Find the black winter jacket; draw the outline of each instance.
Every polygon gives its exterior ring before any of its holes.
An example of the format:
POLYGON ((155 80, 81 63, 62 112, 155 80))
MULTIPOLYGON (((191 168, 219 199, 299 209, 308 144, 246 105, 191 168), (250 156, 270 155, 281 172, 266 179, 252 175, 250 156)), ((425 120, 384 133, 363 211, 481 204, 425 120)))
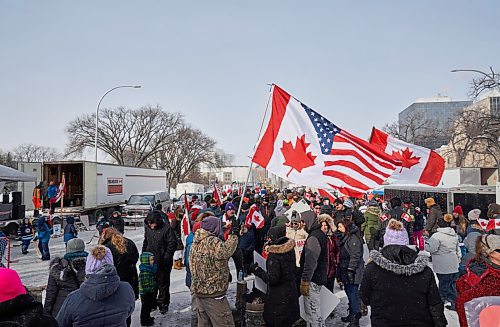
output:
POLYGON ((76 253, 68 254, 63 258, 56 258, 51 261, 44 306, 44 313, 56 317, 62 305, 68 294, 78 289, 85 279, 85 269, 87 253, 85 252, 78 252, 76 253))
POLYGON ((261 269, 259 269, 254 273, 268 284, 268 290, 263 315, 266 326, 271 326, 282 327, 290 326, 299 319, 299 310, 298 293, 295 281, 296 274, 295 253, 294 248, 295 242, 292 240, 287 240, 285 244, 271 245, 267 248, 269 254, 266 263, 267 272, 261 269))
POLYGON ((22 294, 10 300, 6 301, 0 303, 0 326, 11 327, 41 327, 39 326, 48 327, 57 327, 58 325, 56 320, 52 316, 44 314, 42 304, 38 302, 36 302, 32 296, 28 294, 22 294))
POLYGON ((109 219, 110 227, 114 227, 116 229, 122 234, 124 234, 125 227, 125 223, 123 218, 121 217, 120 216, 115 219, 112 215, 109 219))
POLYGON ((345 208, 345 209, 340 211, 338 210, 335 211, 333 217, 335 225, 336 225, 344 219, 352 219, 353 215, 353 212, 351 208, 345 208))
POLYGON ((348 235, 343 234, 339 242, 340 254, 338 276, 343 284, 348 284, 348 270, 355 271, 355 280, 354 284, 360 284, 362 279, 364 265, 363 256, 363 244, 359 234, 359 229, 353 224, 348 235))
POLYGON ((134 291, 135 297, 137 300, 139 297, 139 286, 137 269, 136 265, 139 259, 139 255, 138 250, 134 242, 129 239, 125 238, 126 253, 120 254, 116 248, 109 239, 102 244, 109 248, 113 256, 113 262, 121 281, 129 283, 132 287, 134 291))
POLYGON ((312 282, 318 285, 324 285, 327 283, 328 269, 328 249, 327 238, 325 234, 321 229, 321 227, 315 220, 310 228, 308 228, 309 234, 306 240, 303 251, 301 255, 300 263, 302 279, 303 281, 312 282))
POLYGON ((174 254, 177 248, 177 239, 175 233, 169 224, 159 222, 155 230, 151 229, 146 223, 145 228, 145 235, 142 250, 142 252, 150 252, 154 254, 159 269, 166 264, 172 264, 174 254))
POLYGON ((360 297, 365 304, 371 306, 371 326, 375 327, 398 326, 412 326, 416 327, 433 326, 447 326, 443 303, 440 297, 433 272, 428 266, 428 257, 419 256, 416 251, 406 246, 396 245, 390 245, 383 248, 380 252, 371 250, 370 261, 366 266, 360 290, 360 297))

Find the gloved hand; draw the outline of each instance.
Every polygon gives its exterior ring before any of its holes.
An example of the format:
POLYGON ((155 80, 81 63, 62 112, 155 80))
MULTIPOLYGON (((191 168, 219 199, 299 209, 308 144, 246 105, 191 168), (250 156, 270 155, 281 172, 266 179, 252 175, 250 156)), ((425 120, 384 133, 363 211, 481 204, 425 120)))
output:
POLYGON ((301 280, 300 287, 300 293, 304 296, 309 296, 310 294, 310 282, 302 281, 301 280))
POLYGON ((233 219, 231 223, 231 225, 230 234, 239 236, 241 225, 241 224, 238 219, 233 219))
POLYGON ((249 271, 251 274, 255 274, 256 270, 259 268, 260 268, 258 264, 259 263, 252 263, 252 265, 251 263, 249 267, 249 271))
POLYGON ((355 271, 351 269, 348 269, 347 274, 347 276, 349 284, 354 284, 355 280, 355 271))

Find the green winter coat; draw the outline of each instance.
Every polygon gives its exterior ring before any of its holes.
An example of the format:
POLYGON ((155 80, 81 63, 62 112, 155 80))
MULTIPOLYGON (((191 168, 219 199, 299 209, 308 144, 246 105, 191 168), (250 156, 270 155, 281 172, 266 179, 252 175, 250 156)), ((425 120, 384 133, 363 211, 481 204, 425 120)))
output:
POLYGON ((377 235, 381 227, 381 223, 379 218, 380 210, 378 207, 374 207, 370 206, 364 214, 365 220, 365 222, 361 225, 361 229, 364 235, 367 236, 372 236, 377 235))

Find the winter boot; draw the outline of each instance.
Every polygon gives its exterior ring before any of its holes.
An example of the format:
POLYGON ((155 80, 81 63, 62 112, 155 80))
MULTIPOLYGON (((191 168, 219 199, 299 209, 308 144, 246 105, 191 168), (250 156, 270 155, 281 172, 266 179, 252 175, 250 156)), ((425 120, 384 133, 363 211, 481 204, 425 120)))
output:
POLYGON ((346 327, 360 327, 359 323, 360 317, 359 315, 353 315, 352 314, 351 319, 348 326, 346 327))
POLYGON ((180 259, 176 260, 175 259, 174 266, 173 268, 177 270, 181 270, 182 269, 180 259))
POLYGON ((167 305, 161 305, 159 309, 161 314, 166 314, 168 312, 169 306, 167 305))
POLYGON ((347 316, 343 317, 341 317, 341 321, 344 322, 350 322, 352 320, 352 316, 353 316, 350 312, 347 316))
POLYGON ((150 319, 145 321, 141 321, 141 326, 154 326, 154 318, 151 317, 150 319))

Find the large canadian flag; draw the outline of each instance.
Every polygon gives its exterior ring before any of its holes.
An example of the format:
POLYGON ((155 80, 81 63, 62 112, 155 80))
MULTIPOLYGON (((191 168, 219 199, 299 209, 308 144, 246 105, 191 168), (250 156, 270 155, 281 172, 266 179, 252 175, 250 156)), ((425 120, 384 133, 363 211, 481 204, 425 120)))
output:
POLYGON ((356 197, 361 197, 369 190, 381 185, 398 168, 399 162, 379 148, 341 128, 323 116, 295 98, 276 85, 272 87, 272 112, 269 122, 265 131, 261 136, 252 160, 269 171, 287 180, 300 185, 311 186, 324 189, 335 189, 343 194, 356 197))
POLYGON ((373 128, 371 139, 371 144, 375 145, 379 147, 396 160, 400 161, 401 165, 395 170, 390 179, 395 181, 390 184, 409 184, 418 183, 433 186, 437 186, 442 178, 445 166, 445 161, 439 154, 432 150, 399 140, 378 129, 373 128))

